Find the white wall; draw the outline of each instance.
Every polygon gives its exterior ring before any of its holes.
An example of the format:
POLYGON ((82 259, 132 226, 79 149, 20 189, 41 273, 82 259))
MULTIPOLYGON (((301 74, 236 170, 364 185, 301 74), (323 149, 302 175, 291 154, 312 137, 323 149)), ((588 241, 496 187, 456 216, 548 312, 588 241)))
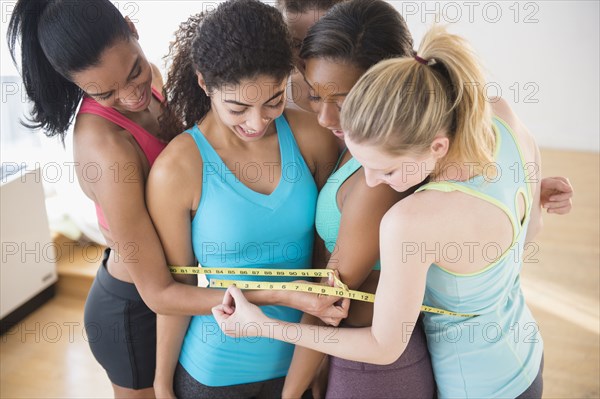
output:
POLYGON ((440 15, 439 22, 450 24, 451 30, 468 38, 480 55, 489 73, 488 93, 493 96, 499 88, 503 97, 512 103, 515 110, 532 132, 541 146, 599 152, 600 131, 599 114, 600 104, 599 67, 599 1, 556 1, 418 2, 406 2, 394 1, 396 8, 404 14, 417 46, 427 27, 435 20, 436 16, 428 13, 437 7, 440 15))
MULTIPOLYGON (((450 25, 450 30, 468 38, 481 56, 489 72, 488 95, 500 94, 512 103, 514 108, 536 137, 540 146, 598 152, 600 148, 599 53, 599 2, 595 1, 390 1, 405 16, 417 46, 427 26, 437 20, 450 25)), ((169 41, 180 23, 191 14, 216 7, 217 1, 129 1, 117 0, 116 4, 124 15, 129 15, 136 24, 140 33, 142 46, 150 60, 163 68, 162 56, 167 53, 169 41)), ((2 1, 2 75, 15 73, 6 49, 5 33, 12 2, 2 1)))

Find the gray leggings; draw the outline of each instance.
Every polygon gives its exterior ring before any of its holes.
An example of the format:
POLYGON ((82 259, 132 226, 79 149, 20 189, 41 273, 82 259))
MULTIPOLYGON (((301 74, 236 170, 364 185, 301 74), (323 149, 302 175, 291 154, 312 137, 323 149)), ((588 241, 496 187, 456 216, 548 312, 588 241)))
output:
POLYGON ((404 352, 396 362, 383 366, 351 361, 334 357, 330 358, 329 378, 326 399, 377 398, 391 398, 395 399, 406 398, 426 398, 430 399, 436 397, 436 387, 430 358, 421 318, 418 318, 409 342, 404 352))
POLYGON ((202 384, 192 377, 179 362, 175 370, 174 381, 174 393, 178 399, 255 399, 280 399, 282 391, 285 377, 259 382, 227 386, 221 386, 213 387, 202 384))
POLYGON ((542 358, 538 374, 536 378, 526 391, 517 397, 517 399, 541 399, 543 391, 543 378, 544 358, 542 354, 542 358))

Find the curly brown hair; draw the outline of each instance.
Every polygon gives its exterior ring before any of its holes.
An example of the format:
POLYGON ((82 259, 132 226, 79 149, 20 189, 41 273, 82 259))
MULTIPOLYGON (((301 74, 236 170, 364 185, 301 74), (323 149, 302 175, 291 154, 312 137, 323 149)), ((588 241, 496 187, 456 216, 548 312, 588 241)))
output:
POLYGON ((259 75, 266 75, 278 80, 283 80, 289 75, 293 67, 291 44, 291 37, 280 13, 273 7, 256 0, 230 0, 221 4, 213 11, 192 16, 180 26, 170 47, 169 54, 165 57, 170 64, 165 89, 167 101, 160 121, 164 138, 168 140, 202 119, 211 108, 210 98, 198 84, 197 72, 200 72, 207 84, 208 92, 227 84, 238 84, 245 79, 251 79, 259 75))

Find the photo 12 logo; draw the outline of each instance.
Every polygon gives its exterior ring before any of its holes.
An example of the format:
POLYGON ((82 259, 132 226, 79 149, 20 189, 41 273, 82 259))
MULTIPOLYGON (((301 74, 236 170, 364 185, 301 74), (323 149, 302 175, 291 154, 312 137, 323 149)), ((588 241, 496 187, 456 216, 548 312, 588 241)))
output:
POLYGON ((390 1, 393 6, 399 11, 408 22, 433 23, 447 23, 452 24, 462 22, 474 23, 482 21, 488 23, 497 23, 504 20, 516 23, 526 23, 530 24, 539 23, 540 4, 536 2, 474 1, 465 1, 461 2, 451 1, 390 1))

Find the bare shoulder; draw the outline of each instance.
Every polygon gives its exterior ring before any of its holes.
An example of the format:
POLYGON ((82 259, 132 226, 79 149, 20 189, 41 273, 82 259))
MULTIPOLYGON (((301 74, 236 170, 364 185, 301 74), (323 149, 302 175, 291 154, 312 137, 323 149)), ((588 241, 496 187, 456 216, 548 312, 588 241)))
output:
POLYGON ((180 134, 171 141, 158 157, 151 168, 147 185, 147 197, 150 202, 159 198, 172 204, 179 204, 187 209, 195 209, 200 199, 202 184, 202 173, 203 165, 200 153, 191 134, 180 134))
POLYGON ((161 73, 159 68, 158 68, 155 64, 151 63, 150 64, 152 71, 152 84, 158 91, 162 93, 164 84, 164 81, 161 73))
POLYGON ((179 134, 166 147, 157 158, 151 169, 150 175, 152 179, 159 179, 163 183, 179 181, 184 182, 189 178, 192 178, 198 175, 201 176, 202 170, 202 161, 200 153, 192 136, 188 134, 179 134))
POLYGON ((285 108, 284 114, 291 128, 300 133, 306 134, 310 134, 309 131, 313 131, 315 129, 323 129, 318 123, 316 114, 305 111, 301 109, 293 108, 285 108))
POLYGON ((518 117, 507 101, 498 97, 493 99, 492 100, 492 109, 494 114, 505 122, 511 129, 515 135, 524 153, 527 162, 532 162, 536 159, 537 147, 534 137, 529 130, 518 117))
POLYGON ((323 128, 319 124, 315 114, 303 110, 295 109, 285 109, 285 116, 297 142, 300 148, 303 153, 312 154, 321 151, 333 151, 337 154, 337 143, 335 138, 328 129, 323 128))
POLYGON ((523 127, 521 122, 516 114, 512 109, 509 103, 503 98, 499 97, 495 97, 490 99, 493 113, 504 121, 513 129, 519 129, 523 127))
POLYGON ((312 173, 319 188, 322 187, 328 177, 334 168, 338 155, 338 145, 337 140, 329 130, 324 128, 319 125, 315 114, 301 110, 291 109, 285 109, 285 116, 292 131, 303 157, 312 173))
POLYGON ((383 217, 381 225, 381 235, 390 234, 419 241, 443 240, 445 232, 439 227, 455 226, 457 222, 457 215, 464 213, 460 210, 465 198, 459 193, 448 193, 431 190, 425 190, 411 195, 395 203, 383 217))
POLYGON ((97 162, 101 164, 110 164, 116 161, 138 162, 142 162, 135 147, 128 137, 127 131, 111 122, 97 115, 91 114, 82 114, 77 116, 74 128, 74 154, 76 161, 83 162, 90 161, 97 162))
POLYGON ((406 193, 399 193, 386 184, 381 184, 375 187, 368 187, 364 174, 364 169, 360 168, 355 175, 356 182, 353 187, 347 199, 347 201, 351 208, 356 208, 363 212, 368 209, 370 213, 379 213, 378 210, 387 211, 393 205, 402 199, 406 197, 406 193))

